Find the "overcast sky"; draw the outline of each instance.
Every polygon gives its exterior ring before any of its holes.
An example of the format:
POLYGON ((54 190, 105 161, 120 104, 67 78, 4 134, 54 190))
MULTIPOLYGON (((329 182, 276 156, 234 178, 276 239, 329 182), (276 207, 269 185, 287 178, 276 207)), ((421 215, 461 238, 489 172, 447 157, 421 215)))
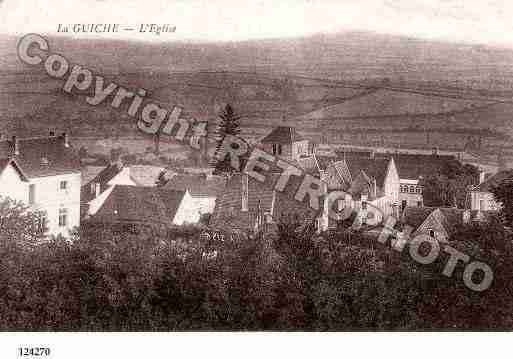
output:
POLYGON ((308 0, 251 1, 231 0, 25 0, 0 0, 0 33, 56 33, 58 24, 91 23, 117 23, 135 26, 142 23, 165 23, 177 26, 176 33, 157 36, 137 33, 118 34, 113 37, 129 37, 141 40, 239 40, 261 38, 292 37, 318 33, 330 33, 351 30, 363 30, 431 39, 505 45, 513 48, 513 0, 308 0))

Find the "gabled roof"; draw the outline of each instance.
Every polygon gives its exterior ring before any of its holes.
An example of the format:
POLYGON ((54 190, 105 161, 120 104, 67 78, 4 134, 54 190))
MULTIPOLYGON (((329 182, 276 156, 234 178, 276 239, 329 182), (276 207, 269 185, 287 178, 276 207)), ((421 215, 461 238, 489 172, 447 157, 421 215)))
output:
POLYGON ((381 159, 359 158, 356 157, 352 158, 346 158, 346 161, 353 180, 357 174, 362 171, 370 178, 376 178, 377 186, 381 188, 384 186, 384 182, 388 171, 388 166, 389 160, 385 159, 381 159))
POLYGON ((398 172, 399 178, 416 180, 421 176, 426 177, 429 175, 438 173, 442 170, 444 166, 453 162, 458 162, 457 158, 452 155, 415 154, 403 153, 386 153, 367 151, 360 151, 350 150, 352 151, 337 152, 337 156, 340 158, 345 158, 349 160, 368 159, 372 156, 376 159, 389 159, 393 158, 398 172))
POLYGON ((213 176, 209 177, 200 175, 176 174, 163 186, 164 189, 175 190, 188 190, 192 197, 218 197, 222 192, 226 184, 226 179, 222 176, 213 176))
POLYGON ((504 180, 509 178, 513 178, 513 169, 509 170, 504 170, 497 173, 489 178, 479 185, 473 189, 473 191, 480 192, 491 192, 492 188, 496 186, 504 180))
POLYGON ((336 163, 338 163, 337 168, 342 171, 341 174, 345 177, 351 178, 354 180, 362 170, 370 178, 375 178, 377 183, 378 187, 383 187, 386 176, 388 172, 388 166, 390 159, 386 158, 371 158, 369 152, 350 152, 346 153, 337 153, 337 157, 331 156, 316 156, 321 169, 326 169, 336 163), (345 166, 350 171, 346 174, 345 166), (340 164, 345 161, 346 165, 344 166, 340 164))
POLYGON ((452 162, 456 162, 458 161, 454 156, 446 155, 420 154, 378 154, 377 157, 388 158, 394 158, 394 159, 400 179, 417 179, 422 176, 424 177, 441 172, 444 166, 452 162))
POLYGON ((40 177, 71 173, 76 173, 80 172, 80 162, 78 157, 71 145, 65 146, 65 136, 51 136, 49 137, 17 139, 18 144, 19 154, 15 154, 14 149, 14 142, 11 140, 0 141, 0 158, 14 158, 19 166, 23 170, 27 177, 40 177))
POLYGON ((294 142, 301 141, 305 139, 298 133, 294 127, 279 126, 274 129, 265 137, 259 142, 264 143, 288 144, 290 144, 294 142))
MULTIPOLYGON (((408 206, 403 210, 402 221, 403 223, 411 226, 416 230, 431 216, 435 216, 437 220, 444 228, 448 234, 454 233, 458 226, 463 225, 463 216, 466 209, 439 207, 441 208, 433 207, 412 207, 408 206)), ((469 220, 476 220, 482 218, 488 218, 494 215, 493 211, 486 212, 482 212, 475 210, 469 212, 470 215, 469 220)))
POLYGON ((93 221, 112 223, 131 223, 172 225, 174 218, 181 203, 185 195, 186 191, 172 191, 157 187, 141 187, 122 185, 115 185, 112 191, 102 206, 92 218, 93 221))
MULTIPOLYGON (((130 176, 138 185, 143 186, 155 186, 157 180, 160 173, 165 170, 165 168, 156 166, 148 165, 130 165, 130 176)), ((168 169, 166 172, 170 172, 168 169)))
POLYGON ((19 174, 22 180, 24 181, 28 181, 27 177, 26 176, 15 160, 12 158, 5 158, 1 159, 0 157, 0 176, 6 168, 10 165, 12 165, 16 170, 19 174))
POLYGON ((246 229, 252 229, 259 212, 257 211, 270 212, 273 204, 273 191, 272 186, 268 183, 261 183, 249 176, 246 176, 248 183, 248 211, 242 211, 242 195, 244 175, 240 174, 234 174, 227 182, 225 188, 217 198, 214 211, 210 223, 215 227, 221 227, 228 225, 233 228, 246 229))
POLYGON ((122 163, 112 163, 107 166, 94 177, 82 186, 81 197, 81 202, 87 202, 95 198, 95 194, 91 190, 91 184, 100 184, 100 193, 102 193, 109 187, 108 183, 118 175, 123 169, 122 163))
POLYGON ((419 207, 407 206, 404 210, 402 216, 402 222, 412 227, 416 230, 428 217, 436 208, 434 207, 419 207))

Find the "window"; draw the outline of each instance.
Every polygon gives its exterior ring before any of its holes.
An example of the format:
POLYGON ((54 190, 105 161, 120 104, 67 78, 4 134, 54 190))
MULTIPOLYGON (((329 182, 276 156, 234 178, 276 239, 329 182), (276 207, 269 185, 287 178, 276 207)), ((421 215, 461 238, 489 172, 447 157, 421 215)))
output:
POLYGON ((68 187, 68 182, 66 181, 60 181, 60 189, 62 190, 66 190, 68 187))
POLYGON ((435 238, 435 234, 434 230, 430 229, 429 231, 429 235, 431 238, 435 238))
POLYGON ((35 202, 35 184, 30 184, 29 187, 29 204, 34 204, 35 202))
POLYGON ((418 201, 417 204, 418 207, 423 207, 423 202, 422 201, 418 201))
POLYGON ((421 194, 421 187, 419 186, 416 187, 416 192, 417 194, 421 194))
POLYGON ((415 186, 411 185, 410 187, 409 185, 409 192, 411 193, 415 193, 415 186))
POLYGON ((362 209, 365 210, 367 209, 367 202, 366 201, 362 201, 362 209))
POLYGON ((45 233, 47 229, 48 221, 46 212, 41 212, 39 215, 39 217, 38 230, 40 234, 44 234, 45 233))
POLYGON ((484 200, 480 200, 479 203, 479 210, 484 211, 485 209, 485 202, 484 200))
POLYGON ((59 227, 65 227, 67 226, 68 218, 68 211, 66 208, 63 208, 59 209, 59 227))
POLYGON ((407 200, 402 200, 401 205, 401 209, 404 210, 407 205, 407 200))
POLYGON ((282 153, 282 145, 280 144, 278 144, 278 149, 277 147, 278 151, 278 155, 281 155, 282 153))
POLYGON ((344 209, 345 205, 345 201, 341 199, 338 199, 337 202, 337 209, 338 211, 342 211, 344 209))
POLYGON ((277 145, 275 144, 271 145, 273 146, 273 155, 276 155, 277 153, 277 145))

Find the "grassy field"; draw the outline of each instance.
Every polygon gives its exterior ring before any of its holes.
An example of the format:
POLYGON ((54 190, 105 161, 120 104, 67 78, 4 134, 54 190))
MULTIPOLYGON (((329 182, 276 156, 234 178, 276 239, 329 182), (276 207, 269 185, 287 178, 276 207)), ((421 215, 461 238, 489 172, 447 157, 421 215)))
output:
MULTIPOLYGON (((215 121, 217 112, 223 104, 230 103, 240 115, 244 134, 258 138, 276 125, 290 124, 319 138, 326 132, 348 144, 385 143, 391 145, 462 148, 475 131, 488 131, 482 140, 482 153, 496 152, 507 147, 513 133, 513 104, 495 103, 498 98, 511 98, 513 94, 513 51, 476 45, 450 44, 363 33, 347 33, 335 35, 283 40, 250 41, 229 43, 164 43, 159 45, 136 42, 74 40, 66 38, 49 38, 53 49, 63 54, 72 62, 83 64, 112 81, 130 89, 143 88, 149 92, 147 97, 170 109, 176 105, 183 107, 185 116, 215 121), (431 131, 432 137, 428 142, 425 138, 425 131, 431 131)), ((50 130, 68 132, 75 138, 93 137, 106 143, 111 139, 132 141, 137 132, 134 120, 126 115, 126 108, 112 109, 108 104, 93 107, 87 104, 83 96, 65 94, 61 89, 63 81, 48 77, 42 68, 22 65, 15 55, 16 37, 0 38, 0 119, 3 133, 15 133, 21 136, 45 133, 50 130)), ((104 145, 93 142, 88 145, 93 150, 104 152, 115 147, 114 142, 104 145)), ((151 140, 142 138, 129 147, 139 149, 151 146, 151 140)))

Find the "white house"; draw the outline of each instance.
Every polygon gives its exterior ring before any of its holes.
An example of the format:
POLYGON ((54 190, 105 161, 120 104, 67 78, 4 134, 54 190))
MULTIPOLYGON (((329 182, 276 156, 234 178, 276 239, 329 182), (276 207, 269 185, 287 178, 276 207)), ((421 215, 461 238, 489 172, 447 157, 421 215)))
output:
POLYGON ((80 225, 80 199, 81 177, 79 160, 71 146, 67 135, 63 133, 60 137, 52 135, 48 137, 19 139, 13 136, 11 140, 0 141, 0 196, 7 197, 20 201, 27 205, 30 210, 43 213, 43 222, 47 230, 45 234, 52 235, 60 234, 67 236, 70 230, 80 225))
POLYGON ((474 187, 471 191, 471 209, 481 211, 495 211, 500 210, 501 204, 496 202, 492 192, 491 191, 493 187, 497 185, 504 180, 509 178, 513 178, 513 170, 503 170, 486 179, 483 172, 481 173, 479 186, 474 187))

